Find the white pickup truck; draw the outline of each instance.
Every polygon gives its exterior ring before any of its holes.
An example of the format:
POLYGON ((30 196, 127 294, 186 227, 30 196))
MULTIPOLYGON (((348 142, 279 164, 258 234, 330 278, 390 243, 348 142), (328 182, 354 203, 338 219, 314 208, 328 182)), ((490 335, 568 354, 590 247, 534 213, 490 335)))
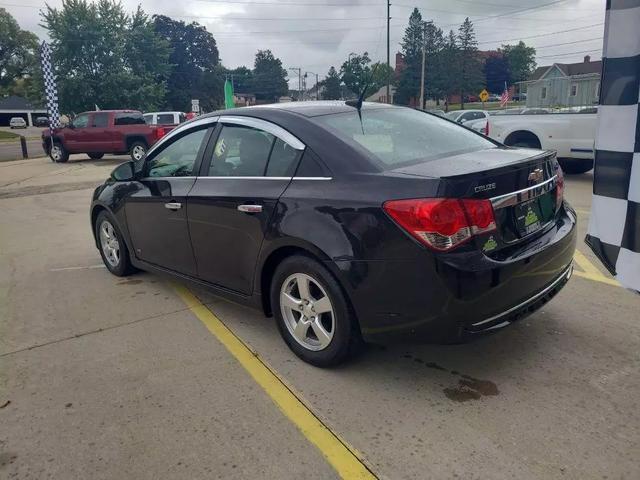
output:
POLYGON ((594 107, 576 112, 567 112, 536 114, 496 114, 489 116, 488 120, 478 120, 464 125, 506 145, 533 148, 556 151, 560 165, 565 173, 570 174, 585 173, 593 168, 594 158, 594 145, 597 121, 597 114, 594 107))

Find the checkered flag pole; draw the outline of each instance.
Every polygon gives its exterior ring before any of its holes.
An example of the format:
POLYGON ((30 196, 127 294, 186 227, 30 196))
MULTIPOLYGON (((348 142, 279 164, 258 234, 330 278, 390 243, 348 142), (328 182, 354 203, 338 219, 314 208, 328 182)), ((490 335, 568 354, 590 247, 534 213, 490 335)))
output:
POLYGON ((47 105, 47 111, 49 119, 50 131, 52 135, 52 129, 60 127, 60 120, 57 89, 55 75, 51 59, 51 50, 49 45, 43 40, 40 50, 45 93, 47 105))
POLYGON ((592 211, 585 241, 607 268, 623 286, 640 293, 640 50, 640 0, 607 0, 600 99, 595 149, 595 160, 592 211))

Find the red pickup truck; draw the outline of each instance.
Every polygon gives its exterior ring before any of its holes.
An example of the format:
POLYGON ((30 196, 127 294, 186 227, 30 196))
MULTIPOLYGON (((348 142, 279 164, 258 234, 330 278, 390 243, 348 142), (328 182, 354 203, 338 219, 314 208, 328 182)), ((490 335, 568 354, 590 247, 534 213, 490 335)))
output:
POLYGON ((68 126, 53 130, 53 143, 48 129, 44 130, 42 134, 43 149, 54 162, 66 162, 70 154, 85 153, 92 159, 100 159, 105 153, 114 154, 130 154, 134 161, 141 160, 148 149, 169 130, 165 127, 147 125, 141 112, 132 110, 104 110, 99 111, 80 113, 68 126))

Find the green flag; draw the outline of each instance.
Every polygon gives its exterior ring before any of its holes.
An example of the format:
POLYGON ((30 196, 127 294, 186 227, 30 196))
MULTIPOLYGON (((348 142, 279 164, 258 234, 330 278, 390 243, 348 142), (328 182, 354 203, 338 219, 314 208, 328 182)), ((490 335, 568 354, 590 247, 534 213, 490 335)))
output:
POLYGON ((225 80, 224 88, 225 104, 225 109, 235 108, 234 99, 234 95, 233 86, 231 82, 227 79, 228 80, 225 80))

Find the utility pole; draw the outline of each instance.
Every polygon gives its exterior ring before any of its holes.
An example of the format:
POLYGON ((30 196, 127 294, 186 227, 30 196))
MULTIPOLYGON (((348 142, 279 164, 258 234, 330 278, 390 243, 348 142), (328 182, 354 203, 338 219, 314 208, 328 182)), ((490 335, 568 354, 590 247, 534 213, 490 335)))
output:
POLYGON ((309 73, 310 74, 315 75, 316 81, 316 100, 319 100, 319 83, 318 85, 319 79, 319 74, 318 74, 314 72, 307 71, 306 73, 305 71, 305 79, 309 73))
POLYGON ((290 67, 289 70, 296 71, 297 71, 298 75, 298 101, 302 101, 302 81, 301 68, 299 67, 290 67))
POLYGON ((420 96, 420 109, 424 108, 425 74, 425 66, 426 54, 425 49, 426 51, 425 44, 426 44, 425 40, 425 36, 423 33, 422 50, 422 60, 421 73, 420 96))
POLYGON ((390 67, 391 69, 390 60, 390 19, 391 21, 390 12, 390 7, 391 5, 390 0, 387 0, 387 65, 388 67, 387 72, 387 76, 386 95, 387 103, 391 103, 390 94, 390 67))

